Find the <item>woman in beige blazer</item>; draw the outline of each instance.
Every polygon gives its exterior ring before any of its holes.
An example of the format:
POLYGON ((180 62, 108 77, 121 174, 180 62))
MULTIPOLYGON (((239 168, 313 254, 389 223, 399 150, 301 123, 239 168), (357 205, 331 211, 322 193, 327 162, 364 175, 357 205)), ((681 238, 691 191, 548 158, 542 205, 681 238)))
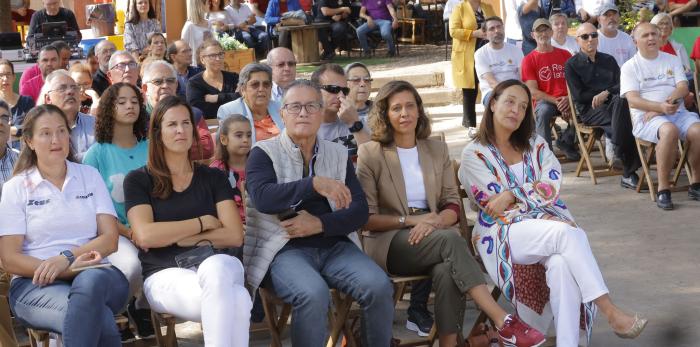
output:
POLYGON ((358 151, 357 174, 368 200, 370 216, 365 228, 364 245, 365 251, 390 274, 407 276, 431 274, 436 295, 435 311, 440 346, 456 346, 465 308, 465 295, 469 294, 479 306, 496 324, 502 339, 514 346, 537 346, 544 342, 544 335, 522 323, 517 317, 509 315, 493 300, 486 286, 479 266, 469 253, 466 241, 453 226, 458 222, 460 211, 456 181, 446 143, 427 139, 431 132, 430 121, 425 114, 420 96, 410 82, 392 81, 380 89, 369 117, 373 141, 363 144, 358 151))

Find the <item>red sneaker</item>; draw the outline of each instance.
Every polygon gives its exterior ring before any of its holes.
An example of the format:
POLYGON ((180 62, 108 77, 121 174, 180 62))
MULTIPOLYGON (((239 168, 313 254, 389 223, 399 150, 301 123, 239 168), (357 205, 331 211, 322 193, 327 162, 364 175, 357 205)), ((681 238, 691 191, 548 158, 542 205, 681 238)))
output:
POLYGON ((503 328, 498 330, 499 336, 504 347, 534 347, 541 346, 546 340, 545 336, 539 331, 522 322, 517 316, 507 315, 505 319, 503 328))

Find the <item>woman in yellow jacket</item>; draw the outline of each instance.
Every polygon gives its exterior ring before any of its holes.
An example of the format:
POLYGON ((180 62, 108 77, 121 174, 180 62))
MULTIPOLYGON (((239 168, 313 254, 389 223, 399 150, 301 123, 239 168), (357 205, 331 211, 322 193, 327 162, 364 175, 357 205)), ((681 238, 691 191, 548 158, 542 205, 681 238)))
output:
POLYGON ((474 58, 475 51, 485 43, 486 34, 481 28, 482 24, 486 18, 497 15, 490 4, 479 0, 464 0, 455 7, 449 19, 449 31, 453 40, 451 57, 453 81, 456 87, 462 89, 463 95, 463 110, 464 116, 462 124, 465 128, 476 127, 476 115, 475 106, 478 90, 478 81, 475 73, 474 58))

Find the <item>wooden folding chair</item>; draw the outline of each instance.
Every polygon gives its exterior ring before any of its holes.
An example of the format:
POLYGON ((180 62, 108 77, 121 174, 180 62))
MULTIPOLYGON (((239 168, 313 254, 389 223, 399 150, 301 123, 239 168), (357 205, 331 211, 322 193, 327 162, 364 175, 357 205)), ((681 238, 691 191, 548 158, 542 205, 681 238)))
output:
POLYGON ((17 347, 17 341, 14 332, 13 322, 8 300, 9 293, 10 275, 3 271, 0 266, 0 346, 17 347))
POLYGON ((603 138, 604 132, 602 126, 588 125, 579 122, 578 116, 571 93, 567 85, 568 100, 571 112, 571 116, 577 139, 581 156, 575 172, 576 177, 580 177, 584 165, 586 166, 593 185, 597 184, 597 178, 602 177, 620 175, 621 171, 613 169, 613 158, 606 158, 603 148, 603 138), (596 142, 600 149, 599 151, 604 162, 610 161, 606 165, 598 166, 594 166, 590 157, 596 142))
MULTIPOLYGON (((468 199, 468 195, 464 187, 459 183, 458 174, 461 163, 457 160, 453 160, 453 166, 459 189, 459 201, 460 209, 459 224, 460 232, 469 245, 469 250, 472 255, 479 264, 484 274, 488 274, 479 255, 474 246, 472 239, 473 226, 470 226, 467 219, 463 200, 468 199)), ((473 325, 467 337, 479 332, 481 328, 489 319, 485 312, 481 311, 473 325)), ((501 295, 501 289, 495 284, 490 294, 496 302, 501 295)), ((491 324, 495 330, 495 323, 491 320, 491 324)))
POLYGON ((154 311, 151 311, 151 318, 155 334, 157 345, 160 347, 177 347, 178 345, 175 329, 176 317, 170 314, 164 313, 158 313, 154 311), (166 327, 165 334, 163 334, 162 327, 166 327))
MULTIPOLYGON (((281 335, 286 327, 292 310, 291 304, 286 303, 281 299, 271 290, 266 288, 260 287, 259 292, 265 313, 265 317, 271 337, 271 347, 282 347, 282 342, 281 335), (279 316, 276 312, 279 305, 281 309, 279 316)), ((350 346, 357 346, 352 334, 349 326, 345 324, 351 309, 353 302, 352 297, 335 289, 330 289, 332 307, 328 310, 328 315, 330 330, 330 335, 326 346, 331 347, 335 346, 339 340, 342 332, 350 346)))
MULTIPOLYGON (((638 193, 641 191, 645 181, 652 201, 656 201, 656 197, 657 193, 656 188, 658 181, 654 181, 651 172, 655 157, 655 143, 639 139, 635 137, 635 140, 643 170, 643 174, 638 183, 636 189, 638 193)), ((684 167, 689 178, 691 171, 687 160, 688 144, 687 140, 684 144, 679 138, 678 145, 680 156, 672 177, 671 180, 671 191, 682 191, 687 189, 688 185, 678 186, 678 181, 681 174, 681 171, 684 167)))

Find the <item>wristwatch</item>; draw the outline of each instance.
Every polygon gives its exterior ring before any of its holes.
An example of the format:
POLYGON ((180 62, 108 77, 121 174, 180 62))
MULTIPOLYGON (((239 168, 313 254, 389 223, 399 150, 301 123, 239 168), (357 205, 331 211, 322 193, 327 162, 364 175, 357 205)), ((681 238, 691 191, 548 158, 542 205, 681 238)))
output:
POLYGON ((407 216, 400 216, 399 218, 399 222, 403 228, 404 225, 405 227, 406 217, 407 216))
POLYGON ((362 122, 360 121, 355 121, 351 127, 349 127, 349 131, 352 133, 354 133, 358 132, 362 130, 364 126, 362 122))
POLYGON ((69 250, 65 250, 59 253, 62 255, 67 258, 69 262, 69 266, 72 265, 75 260, 75 257, 73 253, 69 250))

